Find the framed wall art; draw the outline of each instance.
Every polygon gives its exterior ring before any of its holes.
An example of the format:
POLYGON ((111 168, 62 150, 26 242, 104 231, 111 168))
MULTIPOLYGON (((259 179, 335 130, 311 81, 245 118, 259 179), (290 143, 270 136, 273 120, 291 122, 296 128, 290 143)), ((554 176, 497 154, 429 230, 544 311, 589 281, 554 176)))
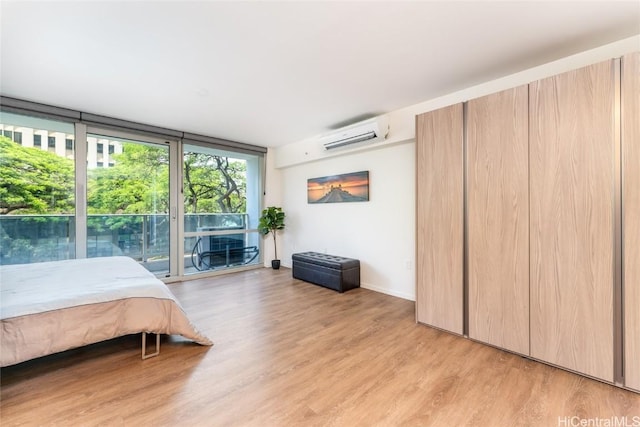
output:
POLYGON ((356 172, 308 179, 307 188, 308 203, 312 204, 331 203, 358 202, 364 202, 369 200, 369 171, 356 172))

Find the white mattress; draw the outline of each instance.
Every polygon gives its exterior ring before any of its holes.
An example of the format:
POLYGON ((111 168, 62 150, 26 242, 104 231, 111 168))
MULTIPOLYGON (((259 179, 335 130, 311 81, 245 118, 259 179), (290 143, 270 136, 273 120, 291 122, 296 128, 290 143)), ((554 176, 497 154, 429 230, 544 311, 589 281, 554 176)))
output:
POLYGON ((127 257, 110 257, 60 261, 19 265, 0 266, 0 316, 2 323, 0 334, 0 366, 6 366, 48 354, 132 333, 144 332, 182 335, 202 345, 212 345, 211 341, 199 332, 189 320, 179 303, 168 287, 135 261, 127 257))

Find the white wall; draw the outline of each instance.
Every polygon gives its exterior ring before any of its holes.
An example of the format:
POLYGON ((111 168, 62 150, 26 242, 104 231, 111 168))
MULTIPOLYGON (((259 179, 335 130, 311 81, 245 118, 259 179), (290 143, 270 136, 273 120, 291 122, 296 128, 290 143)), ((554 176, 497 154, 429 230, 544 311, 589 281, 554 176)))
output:
MULTIPOLYGON (((264 166, 266 170, 264 188, 263 208, 270 206, 283 206, 283 195, 282 175, 280 170, 275 167, 275 154, 273 149, 268 149, 265 158, 264 166)), ((262 250, 264 267, 271 266, 271 261, 274 257, 273 240, 270 235, 263 239, 263 245, 262 250)), ((283 254, 282 239, 282 233, 278 233, 277 239, 278 249, 278 255, 280 259, 284 259, 282 255, 283 254)), ((284 224, 287 225, 286 219, 284 224)))
POLYGON ((413 268, 415 239, 414 228, 415 219, 414 144, 404 143, 364 152, 291 167, 283 170, 283 204, 287 217, 286 228, 283 234, 284 250, 282 258, 283 265, 291 266, 291 253, 310 251, 322 252, 359 259, 361 263, 361 286, 408 299, 413 299, 415 283, 413 268), (369 170, 370 200, 366 202, 307 204, 307 178, 369 170))
POLYGON ((282 235, 282 264, 290 267, 292 253, 310 250, 357 258, 361 260, 361 286, 404 298, 415 300, 415 115, 506 89, 604 60, 620 56, 628 52, 640 50, 640 36, 636 36, 541 66, 389 113, 390 131, 387 141, 370 146, 360 146, 352 149, 325 151, 315 137, 278 148, 271 158, 271 165, 276 170, 268 169, 269 173, 276 173, 282 184, 282 205, 287 215, 286 229, 282 235), (308 205, 306 198, 306 181, 310 178, 362 170, 370 170, 370 202, 317 205, 308 205))

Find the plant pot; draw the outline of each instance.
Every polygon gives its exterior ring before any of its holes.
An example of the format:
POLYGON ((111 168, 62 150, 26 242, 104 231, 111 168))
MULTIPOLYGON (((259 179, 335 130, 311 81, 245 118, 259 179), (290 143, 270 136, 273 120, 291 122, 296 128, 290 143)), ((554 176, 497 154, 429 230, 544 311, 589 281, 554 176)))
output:
POLYGON ((271 262, 272 268, 277 270, 278 269, 280 268, 280 260, 272 260, 271 262))

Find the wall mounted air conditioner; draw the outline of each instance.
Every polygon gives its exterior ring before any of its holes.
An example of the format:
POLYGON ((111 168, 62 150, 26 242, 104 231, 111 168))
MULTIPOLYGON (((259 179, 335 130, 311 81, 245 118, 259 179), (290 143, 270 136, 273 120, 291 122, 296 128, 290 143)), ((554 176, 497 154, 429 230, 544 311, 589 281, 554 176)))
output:
POLYGON ((384 140, 388 134, 389 130, 388 119, 387 115, 374 118, 338 129, 321 137, 321 140, 325 149, 329 150, 366 141, 371 142, 375 142, 384 140))

